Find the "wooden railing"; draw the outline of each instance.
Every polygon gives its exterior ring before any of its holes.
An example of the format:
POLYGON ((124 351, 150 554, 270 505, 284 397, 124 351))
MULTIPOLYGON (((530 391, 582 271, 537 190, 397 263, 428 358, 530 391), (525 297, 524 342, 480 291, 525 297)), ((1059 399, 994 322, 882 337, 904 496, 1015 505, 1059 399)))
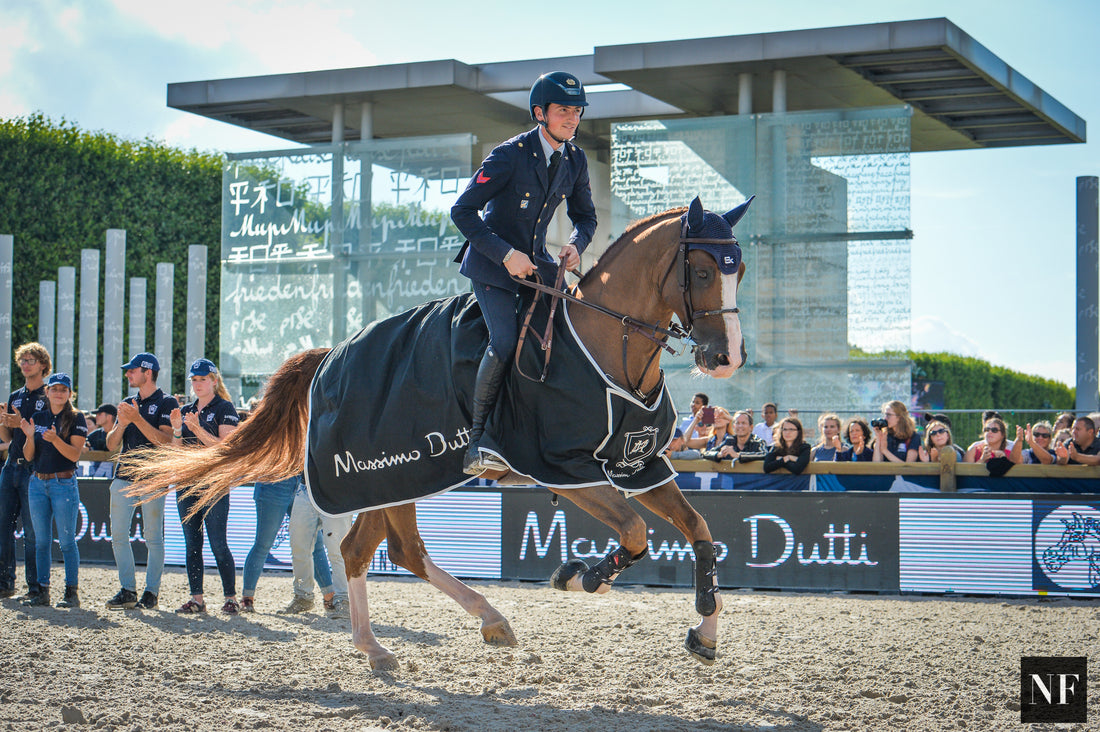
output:
MULTIPOLYGON (((990 475, 984 463, 960 463, 950 459, 937 463, 850 462, 811 462, 802 474, 870 475, 939 476, 939 487, 942 492, 956 492, 956 476, 981 477, 990 475)), ((1020 478, 1047 478, 1092 479, 1100 481, 1100 466, 1023 464, 1013 465, 1008 475, 1020 478)), ((678 472, 710 472, 752 474, 763 474, 763 461, 755 461, 743 464, 724 460, 720 462, 702 459, 698 460, 673 460, 673 465, 678 472)))

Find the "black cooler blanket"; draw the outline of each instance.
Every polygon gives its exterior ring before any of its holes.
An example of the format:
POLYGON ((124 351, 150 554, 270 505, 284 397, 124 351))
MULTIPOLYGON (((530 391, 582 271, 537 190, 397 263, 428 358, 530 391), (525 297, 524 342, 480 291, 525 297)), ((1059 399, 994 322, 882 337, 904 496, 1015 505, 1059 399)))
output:
MULTIPOLYGON (((477 367, 489 336, 474 296, 467 294, 429 303, 386 320, 376 321, 333 349, 320 366, 311 386, 306 478, 314 504, 326 514, 339 515, 414 501, 459 487, 471 479, 461 471, 471 420, 470 405, 477 367)), ((576 488, 609 483, 627 493, 642 492, 673 479, 677 473, 660 453, 671 440, 677 415, 666 388, 650 408, 607 379, 572 331, 565 302, 558 308, 546 383, 533 383, 511 369, 494 410, 488 418, 481 446, 501 456, 515 471, 546 487, 576 488)), ((544 352, 528 337, 522 356, 523 371, 532 376, 542 371, 544 352)), ((540 305, 544 324, 547 309, 540 305)))

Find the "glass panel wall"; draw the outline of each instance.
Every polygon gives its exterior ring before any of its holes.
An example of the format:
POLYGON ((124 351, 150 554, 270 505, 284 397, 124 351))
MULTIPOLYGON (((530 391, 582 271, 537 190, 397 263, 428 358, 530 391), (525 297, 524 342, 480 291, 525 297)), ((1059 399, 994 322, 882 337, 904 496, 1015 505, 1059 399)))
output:
POLYGON ((247 396, 289 356, 307 348, 330 346, 369 323, 426 301, 467 291, 468 283, 451 262, 464 241, 450 220, 449 209, 471 175, 472 134, 372 141, 228 156, 223 176, 221 316, 221 368, 233 391, 247 396))
POLYGON ((698 194, 707 208, 722 213, 755 193, 759 197, 737 229, 748 270, 737 294, 749 356, 747 365, 730 379, 722 382, 693 378, 691 354, 665 362, 670 384, 678 405, 687 404, 693 391, 706 391, 715 403, 734 408, 759 407, 764 401, 780 401, 781 408, 828 409, 870 409, 891 398, 908 399, 910 364, 882 355, 910 348, 909 182, 910 108, 896 108, 734 116, 615 124, 612 129, 612 229, 620 232, 631 220, 686 204, 698 194))

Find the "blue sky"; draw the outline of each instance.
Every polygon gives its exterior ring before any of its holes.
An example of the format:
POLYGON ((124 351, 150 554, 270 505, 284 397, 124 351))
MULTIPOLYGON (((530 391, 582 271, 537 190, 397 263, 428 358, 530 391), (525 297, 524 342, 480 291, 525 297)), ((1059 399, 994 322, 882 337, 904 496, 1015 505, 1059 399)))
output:
MULTIPOLYGON (((423 0, 406 4, 376 1, 192 0, 185 4, 146 0, 86 0, 82 2, 0 0, 0 119, 41 111, 89 130, 103 130, 131 138, 153 137, 181 147, 234 151, 285 148, 282 141, 166 108, 166 84, 173 82, 451 58, 469 63, 587 54, 596 46, 945 16, 1090 124, 1089 140, 1100 139, 1100 45, 1100 3, 1096 0, 908 2, 697 2, 679 7, 650 0, 577 6, 537 5, 533 3, 423 0), (566 9, 559 17, 546 15, 553 8, 566 9)), ((913 347, 919 350, 947 350, 1074 384, 1075 349, 1075 178, 1100 174, 1100 142, 1086 144, 918 154, 912 158, 912 285, 913 347)))

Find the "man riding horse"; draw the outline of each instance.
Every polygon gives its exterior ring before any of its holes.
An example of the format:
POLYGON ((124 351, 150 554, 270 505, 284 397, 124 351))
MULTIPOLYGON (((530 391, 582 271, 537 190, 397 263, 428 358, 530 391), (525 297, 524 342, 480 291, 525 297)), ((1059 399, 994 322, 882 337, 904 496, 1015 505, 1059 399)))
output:
POLYGON ((472 280, 473 290, 489 332, 489 344, 479 365, 473 397, 471 431, 463 466, 464 473, 476 476, 487 470, 506 470, 508 466, 491 454, 478 452, 487 417, 494 406, 518 342, 517 301, 526 296, 514 278, 529 278, 538 272, 543 282, 555 281, 554 260, 546 251, 546 230, 559 203, 564 200, 575 230, 559 255, 568 269, 575 270, 580 265, 580 256, 593 237, 597 223, 584 152, 572 142, 587 103, 581 80, 566 72, 558 71, 541 75, 531 87, 528 111, 538 126, 493 148, 450 211, 454 222, 468 240, 455 261, 461 263, 460 272, 472 280))

